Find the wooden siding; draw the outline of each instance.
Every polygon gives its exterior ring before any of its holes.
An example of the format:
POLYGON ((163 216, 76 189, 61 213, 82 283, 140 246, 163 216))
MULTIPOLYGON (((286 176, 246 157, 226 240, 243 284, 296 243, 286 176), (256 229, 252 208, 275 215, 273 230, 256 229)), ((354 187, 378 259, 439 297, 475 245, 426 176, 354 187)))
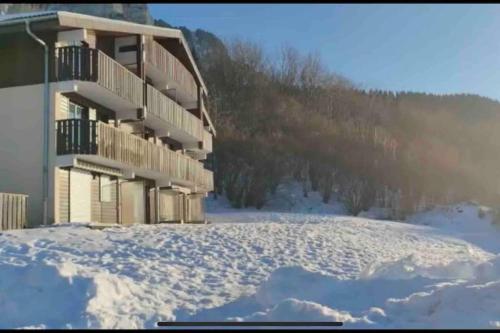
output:
POLYGON ((28 197, 27 195, 6 193, 0 193, 0 230, 8 230, 21 229, 26 227, 27 223, 26 214, 28 197))
POLYGON ((187 213, 186 220, 188 222, 200 222, 205 220, 204 205, 204 197, 201 195, 196 194, 192 195, 186 195, 186 203, 187 207, 186 212, 187 213))
MULTIPOLYGON (((110 201, 101 202, 101 218, 100 222, 105 223, 118 223, 118 211, 117 213, 118 205, 118 194, 117 196, 118 188, 118 183, 116 179, 115 180, 111 180, 109 185, 110 189, 111 196, 110 201)), ((103 177, 103 175, 100 176, 103 177)))
POLYGON ((58 196, 59 204, 59 222, 69 222, 69 213, 70 204, 69 199, 70 201, 69 192, 70 181, 69 174, 69 170, 61 169, 58 170, 59 190, 58 196))
POLYGON ((91 221, 94 222, 101 222, 101 212, 100 191, 100 178, 98 175, 94 175, 91 182, 91 221))
POLYGON ((91 217, 93 222, 106 223, 118 223, 117 214, 117 208, 118 210, 117 201, 117 180, 111 180, 109 185, 110 189, 111 196, 110 201, 101 201, 101 181, 102 177, 110 177, 106 175, 95 175, 92 180, 91 197, 91 217))

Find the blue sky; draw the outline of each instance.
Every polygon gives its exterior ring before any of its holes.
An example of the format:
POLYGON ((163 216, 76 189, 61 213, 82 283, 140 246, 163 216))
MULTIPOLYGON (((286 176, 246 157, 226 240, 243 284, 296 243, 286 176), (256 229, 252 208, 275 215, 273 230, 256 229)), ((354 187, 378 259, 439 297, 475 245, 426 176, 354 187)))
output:
POLYGON ((420 4, 402 5, 392 4, 184 4, 149 4, 153 18, 161 18, 175 26, 185 26, 191 29, 200 28, 214 33, 222 38, 239 37, 260 43, 271 57, 283 44, 295 45, 302 52, 319 52, 326 65, 333 71, 345 76, 364 88, 373 88, 396 91, 415 91, 435 93, 474 93, 500 100, 500 5, 492 4, 475 5, 461 4, 450 5, 420 4))

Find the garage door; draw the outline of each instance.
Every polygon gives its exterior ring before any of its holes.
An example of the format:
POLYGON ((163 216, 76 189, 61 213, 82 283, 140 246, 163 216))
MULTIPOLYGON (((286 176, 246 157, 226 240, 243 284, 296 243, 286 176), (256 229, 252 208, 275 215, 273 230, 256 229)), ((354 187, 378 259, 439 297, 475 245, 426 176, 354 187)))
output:
POLYGON ((160 222, 170 222, 175 221, 177 222, 183 220, 181 194, 173 191, 164 190, 159 192, 159 218, 160 222))
POLYGON ((122 220, 122 224, 128 225, 137 223, 141 224, 145 223, 145 193, 144 182, 140 181, 126 181, 120 184, 121 204, 122 220))
POLYGON ((91 222, 91 185, 92 177, 90 172, 77 169, 72 169, 70 173, 70 208, 71 222, 91 222))

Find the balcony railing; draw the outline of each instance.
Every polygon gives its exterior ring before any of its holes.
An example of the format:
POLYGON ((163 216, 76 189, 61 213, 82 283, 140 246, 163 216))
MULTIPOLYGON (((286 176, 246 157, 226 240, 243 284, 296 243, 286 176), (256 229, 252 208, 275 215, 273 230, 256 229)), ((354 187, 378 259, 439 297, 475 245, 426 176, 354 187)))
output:
POLYGON ((174 180, 190 182, 209 191, 213 189, 212 173, 204 169, 201 163, 186 156, 160 146, 101 122, 90 120, 71 119, 57 121, 57 155, 78 154, 94 155, 120 162, 130 167, 151 170, 162 173, 174 180))
POLYGON ((175 127, 182 130, 199 141, 203 141, 203 125, 200 119, 195 116, 153 87, 149 85, 147 87, 147 112, 154 115, 175 127))
POLYGON ((210 152, 214 151, 213 150, 212 139, 213 138, 211 132, 210 134, 207 130, 203 130, 203 150, 210 152))
POLYGON ((132 103, 139 108, 143 107, 143 80, 110 57, 96 49, 74 46, 56 48, 55 53, 55 77, 57 81, 78 80, 95 82, 101 86, 132 103))
POLYGON ((146 61, 167 75, 167 79, 175 81, 193 100, 198 100, 198 93, 196 81, 193 76, 179 60, 157 42, 152 39, 147 39, 145 47, 146 49, 146 61))
POLYGON ((204 184, 204 188, 208 190, 206 191, 213 191, 214 189, 214 179, 213 172, 209 170, 205 169, 203 169, 204 176, 203 178, 205 182, 204 184))

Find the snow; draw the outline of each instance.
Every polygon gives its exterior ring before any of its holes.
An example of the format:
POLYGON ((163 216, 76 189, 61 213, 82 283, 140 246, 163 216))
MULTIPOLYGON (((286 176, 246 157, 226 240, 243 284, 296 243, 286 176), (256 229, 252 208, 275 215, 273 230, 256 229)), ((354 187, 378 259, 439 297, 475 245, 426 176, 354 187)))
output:
POLYGON ((496 237, 500 229, 500 225, 496 223, 491 209, 474 203, 460 203, 455 205, 445 206, 440 206, 428 211, 413 215, 407 219, 408 223, 432 226, 440 230, 444 233, 459 238, 464 239, 485 249, 491 252, 500 253, 500 243, 496 237))
POLYGON ((411 217, 412 224, 337 215, 225 209, 213 210, 208 215, 211 225, 139 225, 95 230, 78 223, 36 229, 8 231, 0 234, 0 328, 155 328, 157 321, 342 321, 347 328, 449 328, 453 327, 492 328, 500 326, 500 257, 494 247, 499 235, 490 213, 480 219, 476 205, 462 204, 455 207, 439 208, 411 217))
MULTIPOLYGON (((345 208, 336 198, 334 194, 328 204, 323 203, 322 198, 320 193, 316 191, 309 191, 307 197, 304 197, 301 183, 294 181, 289 181, 281 184, 277 187, 275 194, 268 197, 263 209, 249 208, 240 209, 237 211, 254 212, 258 212, 262 211, 271 212, 288 212, 301 213, 324 214, 346 214, 345 208)), ((234 210, 225 196, 218 196, 216 200, 212 193, 206 200, 206 208, 208 212, 218 213, 227 212, 234 212, 234 210)))

